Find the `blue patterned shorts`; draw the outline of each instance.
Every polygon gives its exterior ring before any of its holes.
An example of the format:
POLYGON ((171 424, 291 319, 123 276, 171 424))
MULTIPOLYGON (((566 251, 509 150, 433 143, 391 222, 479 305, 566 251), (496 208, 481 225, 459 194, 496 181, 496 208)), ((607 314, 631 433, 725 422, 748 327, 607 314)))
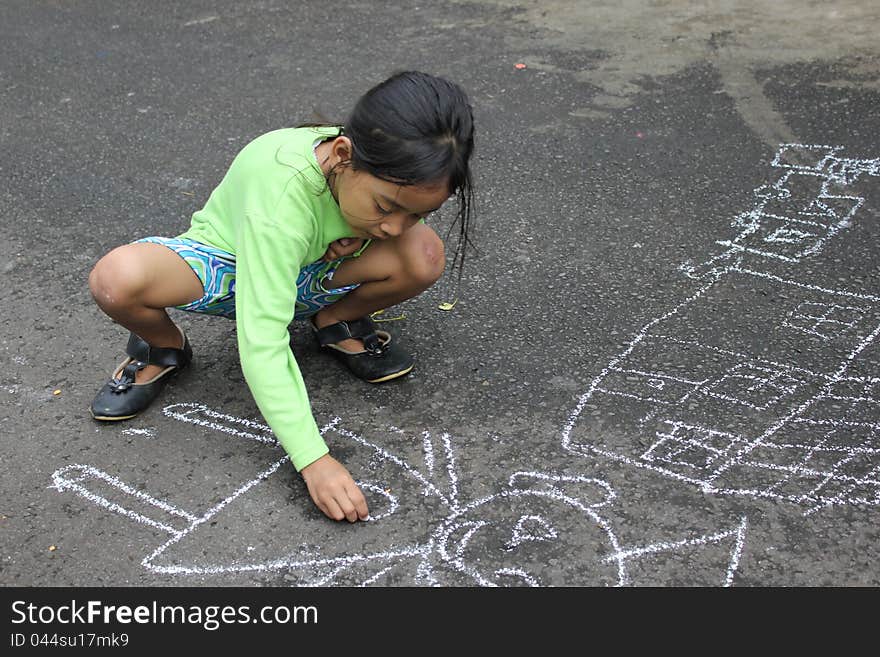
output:
MULTIPOLYGON (((202 282, 205 292, 204 296, 188 304, 174 307, 186 311, 235 318, 235 256, 223 250, 185 238, 148 237, 136 241, 161 244, 176 252, 187 262, 202 282)), ((345 294, 358 287, 359 283, 338 288, 325 289, 324 283, 331 280, 336 270, 343 260, 339 259, 328 263, 320 260, 310 264, 300 270, 296 285, 297 296, 294 320, 309 318, 323 308, 340 300, 345 294)))

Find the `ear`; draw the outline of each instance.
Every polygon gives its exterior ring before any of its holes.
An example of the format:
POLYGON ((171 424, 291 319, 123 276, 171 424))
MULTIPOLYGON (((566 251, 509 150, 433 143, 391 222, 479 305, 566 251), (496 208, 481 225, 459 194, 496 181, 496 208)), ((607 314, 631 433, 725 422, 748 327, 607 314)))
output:
POLYGON ((353 151, 352 144, 350 138, 345 136, 339 136, 332 140, 330 153, 331 155, 331 164, 335 166, 344 163, 350 162, 353 151))

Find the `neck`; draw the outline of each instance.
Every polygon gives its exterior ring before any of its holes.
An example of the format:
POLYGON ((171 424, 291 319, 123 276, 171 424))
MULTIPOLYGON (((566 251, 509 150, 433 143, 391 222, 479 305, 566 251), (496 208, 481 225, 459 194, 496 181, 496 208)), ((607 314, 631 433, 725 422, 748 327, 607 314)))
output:
POLYGON ((331 169, 330 163, 331 141, 324 141, 317 146, 315 150, 316 158, 319 165, 324 176, 327 177, 331 169))

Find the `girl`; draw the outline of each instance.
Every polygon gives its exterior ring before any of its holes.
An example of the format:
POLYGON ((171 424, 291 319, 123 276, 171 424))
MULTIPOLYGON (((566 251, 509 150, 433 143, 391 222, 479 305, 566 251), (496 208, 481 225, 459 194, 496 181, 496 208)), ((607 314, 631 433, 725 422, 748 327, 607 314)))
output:
POLYGON ((375 384, 407 374, 414 361, 370 321, 369 314, 416 296, 438 281, 446 264, 442 239, 422 220, 455 194, 458 201, 459 244, 452 262, 462 265, 469 238, 472 192, 469 161, 473 148, 473 114, 466 95, 455 83, 419 72, 402 72, 370 89, 359 101, 344 126, 312 125, 274 131, 257 138, 240 152, 202 210, 193 213, 190 230, 175 238, 149 237, 111 251, 96 264, 89 278, 90 289, 100 309, 131 332, 124 360, 92 402, 93 418, 108 421, 132 418, 150 405, 170 377, 188 364, 192 354, 188 339, 166 313, 167 307, 235 318, 242 371, 261 413, 303 477, 314 503, 330 518, 352 522, 369 517, 365 498, 344 466, 331 457, 312 416, 302 377, 289 345, 288 324, 294 319, 309 318, 320 347, 339 359, 358 377, 375 384))

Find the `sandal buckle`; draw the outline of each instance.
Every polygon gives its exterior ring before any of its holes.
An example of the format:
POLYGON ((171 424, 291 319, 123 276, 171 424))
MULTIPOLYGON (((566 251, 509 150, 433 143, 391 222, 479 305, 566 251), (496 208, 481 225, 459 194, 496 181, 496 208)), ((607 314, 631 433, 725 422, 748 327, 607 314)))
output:
POLYGON ((110 389, 115 393, 122 393, 130 389, 135 382, 136 372, 144 367, 145 363, 138 361, 134 361, 124 368, 119 378, 112 378, 113 387, 110 389))
POLYGON ((385 351, 385 347, 375 333, 369 335, 364 337, 363 340, 365 349, 370 356, 379 357, 383 355, 385 351))

